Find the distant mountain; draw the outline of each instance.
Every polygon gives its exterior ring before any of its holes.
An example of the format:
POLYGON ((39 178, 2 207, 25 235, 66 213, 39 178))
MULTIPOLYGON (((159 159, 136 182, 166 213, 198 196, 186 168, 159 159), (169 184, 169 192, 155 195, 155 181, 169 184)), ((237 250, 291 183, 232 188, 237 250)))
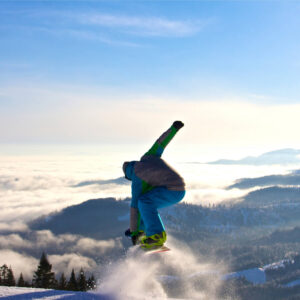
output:
MULTIPOLYGON (((169 233, 182 240, 191 240, 204 239, 207 234, 218 232, 229 232, 244 227, 270 226, 276 227, 298 222, 300 213, 300 189, 283 189, 274 187, 256 191, 248 194, 243 201, 229 205, 221 205, 210 207, 182 203, 160 210, 161 216, 169 233)), ((129 225, 129 207, 130 203, 129 199, 118 201, 112 198, 90 200, 78 205, 72 206, 64 209, 60 212, 40 218, 32 222, 29 226, 32 230, 50 230, 56 234, 62 234, 66 233, 75 234, 102 240, 122 237, 124 231, 129 225)))
POLYGON ((267 188, 261 189, 248 193, 244 198, 243 205, 253 206, 258 207, 262 207, 272 205, 300 205, 300 188, 296 187, 283 187, 273 186, 267 188))
POLYGON ((115 179, 101 180, 95 180, 83 181, 76 184, 71 187, 81 187, 91 185, 105 185, 110 184, 125 185, 129 185, 130 183, 131 182, 124 178, 126 177, 120 177, 115 179))
POLYGON ((300 150, 293 149, 287 148, 288 149, 283 149, 265 153, 259 156, 253 157, 255 156, 249 156, 239 160, 235 160, 221 159, 216 161, 210 162, 208 162, 208 164, 212 164, 235 165, 262 165, 283 164, 300 163, 300 158, 298 157, 300 154, 300 150))
POLYGON ((59 212, 46 216, 37 219, 30 224, 31 229, 36 230, 41 230, 48 229, 57 234, 69 233, 76 234, 102 240, 103 239, 109 239, 124 235, 122 233, 129 227, 129 200, 118 201, 113 198, 105 198, 103 199, 99 199, 89 200, 81 204, 68 207, 59 212))
POLYGON ((277 230, 275 231, 271 234, 267 236, 261 238, 256 241, 257 244, 265 245, 269 244, 271 245, 277 243, 291 243, 300 242, 300 227, 294 227, 293 229, 277 230))
POLYGON ((239 188, 240 189, 247 189, 255 187, 272 186, 300 186, 300 174, 299 170, 296 170, 289 174, 283 175, 272 175, 254 178, 244 178, 237 180, 234 184, 229 186, 227 189, 239 188))

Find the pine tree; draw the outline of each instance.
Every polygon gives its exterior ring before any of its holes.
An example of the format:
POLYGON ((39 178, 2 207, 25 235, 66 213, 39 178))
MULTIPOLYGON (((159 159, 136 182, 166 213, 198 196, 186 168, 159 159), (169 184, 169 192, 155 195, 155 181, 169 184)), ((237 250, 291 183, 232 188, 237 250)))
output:
POLYGON ((9 270, 6 264, 4 264, 4 265, 0 267, 0 273, 1 281, 1 285, 7 286, 8 284, 8 270, 9 270))
POLYGON ((77 291, 78 290, 78 286, 77 281, 75 275, 74 269, 72 269, 71 275, 67 286, 67 290, 77 291))
POLYGON ((81 291, 87 291, 87 283, 85 275, 83 269, 81 268, 79 273, 77 281, 78 285, 78 290, 81 291))
POLYGON ((25 280, 24 282, 23 274, 21 273, 19 278, 18 281, 17 286, 20 287, 25 287, 26 285, 25 280))
POLYGON ((64 273, 62 273, 58 282, 58 289, 61 290, 66 290, 67 288, 67 281, 65 276, 64 273))
POLYGON ((33 281, 33 286, 39 288, 54 288, 56 283, 55 276, 54 272, 51 272, 52 266, 49 262, 45 253, 43 252, 42 256, 41 257, 40 262, 37 269, 34 274, 33 281))
POLYGON ((16 286, 16 282, 14 276, 12 268, 11 267, 8 269, 7 278, 7 286, 16 286))
POLYGON ((87 281, 87 288, 90 290, 92 290, 96 288, 96 282, 93 274, 92 274, 87 281))

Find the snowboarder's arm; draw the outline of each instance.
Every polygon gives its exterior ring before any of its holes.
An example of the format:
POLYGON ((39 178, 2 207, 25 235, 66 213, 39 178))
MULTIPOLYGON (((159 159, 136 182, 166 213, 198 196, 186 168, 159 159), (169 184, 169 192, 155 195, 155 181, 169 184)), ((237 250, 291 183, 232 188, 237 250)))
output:
POLYGON ((159 137, 159 138, 150 149, 148 152, 146 152, 144 156, 149 155, 161 156, 163 152, 166 147, 176 134, 184 125, 181 121, 175 121, 170 128, 159 137))

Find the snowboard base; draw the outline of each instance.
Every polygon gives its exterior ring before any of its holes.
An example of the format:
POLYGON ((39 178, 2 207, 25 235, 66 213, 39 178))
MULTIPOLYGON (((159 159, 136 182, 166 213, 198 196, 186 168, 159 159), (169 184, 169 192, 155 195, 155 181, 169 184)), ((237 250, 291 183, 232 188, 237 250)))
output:
POLYGON ((166 252, 171 250, 171 249, 165 246, 163 246, 161 247, 156 249, 145 251, 146 256, 147 255, 157 253, 166 252))

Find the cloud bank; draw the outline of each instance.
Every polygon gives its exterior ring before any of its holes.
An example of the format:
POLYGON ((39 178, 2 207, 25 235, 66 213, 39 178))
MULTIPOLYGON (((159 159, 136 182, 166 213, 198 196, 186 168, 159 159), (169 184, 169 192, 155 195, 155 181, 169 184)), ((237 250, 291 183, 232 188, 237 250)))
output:
POLYGON ((32 275, 36 268, 38 264, 38 259, 35 258, 12 250, 8 250, 4 249, 5 250, 0 250, 0 265, 6 264, 9 266, 11 266, 14 272, 14 277, 18 278, 21 272, 22 272, 25 279, 28 280, 32 278, 32 275))
POLYGON ((46 230, 40 231, 32 231, 25 235, 17 234, 0 235, 0 265, 4 264, 11 265, 17 277, 21 271, 28 279, 32 277, 33 271, 37 269, 38 260, 44 250, 49 256, 49 260, 52 265, 55 272, 60 273, 70 274, 73 268, 77 270, 82 267, 85 271, 92 272, 99 271, 98 265, 96 260, 100 256, 109 253, 110 251, 123 248, 119 240, 96 240, 76 235, 69 234, 55 235, 50 231, 46 230))
POLYGON ((47 87, 37 89, 29 86, 15 90, 6 87, 2 88, 4 94, 13 99, 19 99, 21 95, 23 100, 28 102, 29 108, 33 103, 33 99, 38 98, 43 99, 38 115, 29 111, 16 111, 8 116, 6 112, 0 113, 0 142, 18 141, 67 142, 135 143, 152 143, 153 136, 159 135, 162 129, 170 125, 173 120, 180 119, 184 121, 186 125, 183 135, 176 138, 178 144, 182 143, 200 147, 214 146, 231 147, 266 147, 276 149, 292 145, 295 149, 299 145, 295 139, 300 123, 298 116, 299 104, 281 104, 265 105, 249 103, 246 98, 231 99, 224 97, 218 100, 206 100, 203 96, 193 100, 179 99, 175 96, 168 99, 159 96, 141 95, 130 96, 118 95, 113 91, 108 93, 98 90, 86 90, 75 87, 75 94, 65 92, 72 87, 47 87), (56 102, 65 103, 57 108, 56 102), (154 114, 156 121, 152 123, 154 114))

